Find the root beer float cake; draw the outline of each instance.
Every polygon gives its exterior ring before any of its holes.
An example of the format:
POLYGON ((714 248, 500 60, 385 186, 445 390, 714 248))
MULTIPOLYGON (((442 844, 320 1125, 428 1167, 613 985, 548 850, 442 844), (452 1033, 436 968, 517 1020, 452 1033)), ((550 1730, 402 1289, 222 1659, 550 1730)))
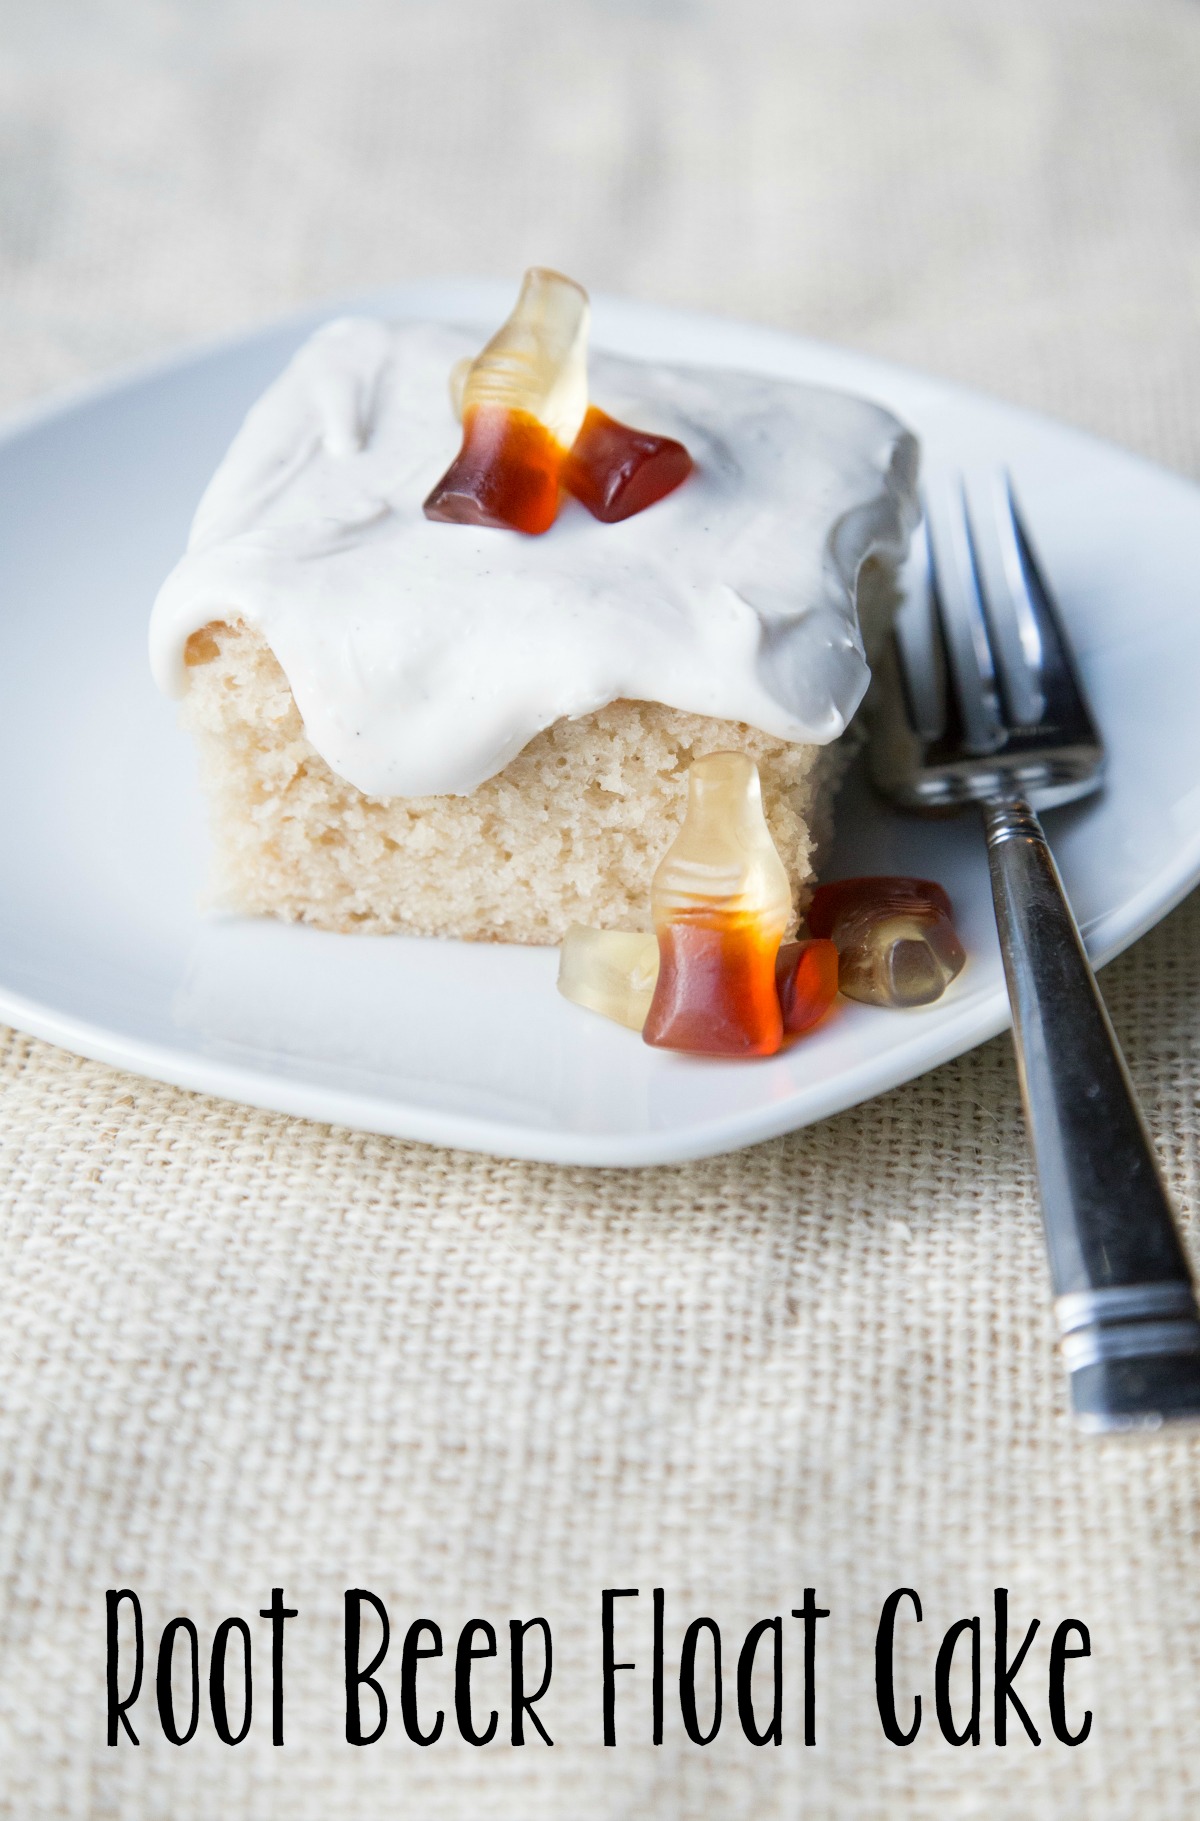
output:
POLYGON ((552 944, 575 922, 602 928, 646 928, 651 877, 683 818, 689 765, 708 752, 743 752, 758 765, 767 820, 800 908, 812 893, 815 851, 849 744, 843 736, 868 683, 867 649, 891 607, 894 573, 916 519, 914 440, 887 412, 859 398, 754 375, 587 354, 587 295, 560 274, 533 269, 511 318, 480 352, 480 336, 450 325, 343 318, 317 332, 254 407, 199 504, 186 553, 159 593, 151 623, 151 666, 197 740, 216 846, 215 904, 331 928, 552 944))

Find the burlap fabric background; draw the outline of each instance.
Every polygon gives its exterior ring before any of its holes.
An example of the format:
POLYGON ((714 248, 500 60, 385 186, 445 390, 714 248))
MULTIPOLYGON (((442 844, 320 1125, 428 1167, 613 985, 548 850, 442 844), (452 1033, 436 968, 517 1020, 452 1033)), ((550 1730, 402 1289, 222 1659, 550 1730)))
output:
MULTIPOLYGON (((715 1163, 618 1175, 494 1162, 289 1121, 146 1084, 13 1034, 0 1047, 3 1419, 0 1813, 19 1818, 583 1818, 1184 1817, 1196 1814, 1200 1601, 1195 1564, 1200 1438, 1086 1442, 1072 1435, 1055 1364, 1038 1223, 1007 1040, 824 1126, 715 1163), (411 1619, 548 1615, 559 1653, 546 1713, 556 1746, 418 1749, 402 1739, 392 1653, 393 1725, 380 1745, 356 1752, 341 1737, 339 1601, 350 1584, 379 1592, 399 1633, 411 1619), (246 1745, 165 1744, 143 1694, 140 1751, 103 1745, 103 1589, 140 1589, 152 1644, 169 1616, 191 1613, 206 1649, 218 1619, 256 1612, 279 1582, 302 1615, 289 1627, 286 1748, 270 1747, 263 1624, 256 1625, 256 1722, 246 1745), (791 1607, 814 1584, 824 1604, 816 1751, 800 1744, 797 1641, 789 1636, 785 1745, 755 1752, 727 1720, 707 1751, 688 1744, 670 1700, 666 1744, 648 1745, 649 1588, 666 1586, 669 1675, 685 1622, 700 1612, 721 1620, 728 1656, 752 1619, 791 1607), (1067 1614, 1090 1624, 1096 1657, 1072 1670, 1072 1709, 1096 1711, 1088 1744, 950 1749, 933 1726, 932 1655, 947 1624, 989 1606, 995 1585, 1044 1626, 1020 1685, 1045 1730, 1046 1631, 1067 1614), (909 1751, 884 1743, 872 1703, 872 1642, 880 1601, 901 1583, 921 1591, 927 1620, 904 1655, 927 1722, 909 1751), (600 1747, 598 1593, 607 1584, 644 1590, 622 1636, 640 1669, 623 1680, 616 1751, 600 1747)), ((542 258, 600 287, 751 315, 927 366, 1070 417, 1200 477, 1200 7, 1188 0, 959 0, 741 1, 323 0, 7 0, 0 10, 0 395, 13 402, 134 355, 340 289, 434 273, 507 274, 542 258)), ((1180 1207, 1196 1211, 1200 904, 1193 899, 1105 973, 1104 985, 1180 1207)))

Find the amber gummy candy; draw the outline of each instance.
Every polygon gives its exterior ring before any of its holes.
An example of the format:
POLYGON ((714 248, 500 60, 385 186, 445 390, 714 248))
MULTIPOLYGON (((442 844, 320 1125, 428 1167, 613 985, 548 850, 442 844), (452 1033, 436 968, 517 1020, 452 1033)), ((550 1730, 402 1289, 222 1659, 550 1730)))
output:
POLYGON ((654 876, 651 899, 660 960, 658 979, 642 1035, 647 1044, 709 1055, 739 1056, 770 1055, 780 1047, 784 1027, 775 981, 775 961, 791 909, 790 884, 764 818, 757 767, 744 754, 718 753, 694 761, 689 773, 689 797, 684 823, 654 876))
POLYGON ((532 268, 526 273, 515 309, 461 377, 462 444, 458 456, 424 502, 425 516, 438 521, 513 529, 536 535, 548 529, 557 514, 564 458, 579 433, 587 408, 586 350, 589 307, 586 293, 574 282, 546 268, 532 268))
POLYGON ((806 918, 812 936, 832 939, 839 951, 840 989, 845 996, 880 1006, 913 1007, 935 1002, 963 967, 966 956, 953 926, 951 902, 943 888, 935 882, 904 877, 874 876, 836 882, 817 888, 806 918))
POLYGON ((785 944, 779 949, 775 971, 776 983, 785 1034, 797 1035, 809 1030, 825 1016, 836 998, 839 988, 839 958, 835 944, 826 938, 785 944))
POLYGON ((678 487, 692 472, 693 462, 686 448, 674 439, 632 429, 592 405, 562 469, 565 488, 599 520, 606 523, 617 523, 651 506, 678 487))

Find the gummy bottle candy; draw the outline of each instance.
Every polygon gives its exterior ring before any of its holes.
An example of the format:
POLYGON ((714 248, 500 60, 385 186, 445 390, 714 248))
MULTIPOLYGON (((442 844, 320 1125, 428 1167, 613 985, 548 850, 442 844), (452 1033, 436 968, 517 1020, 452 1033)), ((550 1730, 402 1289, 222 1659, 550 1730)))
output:
POLYGON ((826 938, 784 944, 780 949, 776 961, 776 982, 785 1034, 797 1035, 807 1031, 823 1018, 836 999, 839 988, 839 956, 835 944, 826 938))
POLYGON ((593 406, 588 411, 563 468, 564 485, 602 523, 616 523, 647 508, 674 490, 692 473, 694 464, 686 448, 675 439, 633 429, 593 406))
POLYGON ((910 1008, 934 1002, 964 966, 965 954, 952 923, 952 907, 945 890, 935 882, 904 877, 881 876, 839 881, 818 887, 806 917, 812 936, 832 939, 840 951, 840 989, 845 996, 879 1006, 910 1008))
POLYGON ((651 901, 660 958, 659 976, 643 1032, 644 1041, 655 1046, 725 1056, 770 1055, 780 1048, 784 1026, 775 981, 776 956, 791 912, 790 884, 764 818, 757 767, 742 753, 718 753, 695 760, 689 772, 689 797, 684 823, 653 878, 651 901))
POLYGON ((526 272, 514 311, 463 374, 452 375, 451 388, 456 401, 460 384, 463 439, 459 454, 423 504, 427 518, 453 523, 510 528, 536 535, 548 529, 557 514, 563 461, 578 434, 587 410, 587 342, 589 306, 586 292, 573 281, 547 268, 533 267, 526 272))
POLYGON ((643 1028, 650 1005, 659 968, 658 942, 654 934, 630 931, 602 930, 576 924, 568 928, 561 947, 557 988, 564 997, 639 1032, 643 1028))

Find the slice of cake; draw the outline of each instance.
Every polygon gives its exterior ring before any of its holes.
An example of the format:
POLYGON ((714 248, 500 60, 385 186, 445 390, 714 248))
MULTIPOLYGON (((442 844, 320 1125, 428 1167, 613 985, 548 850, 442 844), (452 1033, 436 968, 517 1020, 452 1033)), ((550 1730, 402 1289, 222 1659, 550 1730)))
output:
POLYGON ((915 521, 916 443, 890 415, 861 399, 765 377, 594 356, 589 396, 604 413, 685 446, 695 470, 665 498, 619 523, 603 523, 567 496, 543 536, 469 523, 431 522, 422 509, 460 440, 447 383, 482 337, 448 326, 346 319, 318 331, 253 409, 200 503, 186 554, 155 602, 151 659, 160 686, 183 697, 183 723, 196 735, 216 846, 215 903, 337 930, 395 931, 535 943, 557 942, 568 926, 645 927, 651 875, 682 819, 688 764, 706 751, 741 749, 759 765, 768 822, 801 907, 812 891, 814 851, 848 744, 842 737, 869 680, 864 642, 890 611, 893 573, 915 521))

